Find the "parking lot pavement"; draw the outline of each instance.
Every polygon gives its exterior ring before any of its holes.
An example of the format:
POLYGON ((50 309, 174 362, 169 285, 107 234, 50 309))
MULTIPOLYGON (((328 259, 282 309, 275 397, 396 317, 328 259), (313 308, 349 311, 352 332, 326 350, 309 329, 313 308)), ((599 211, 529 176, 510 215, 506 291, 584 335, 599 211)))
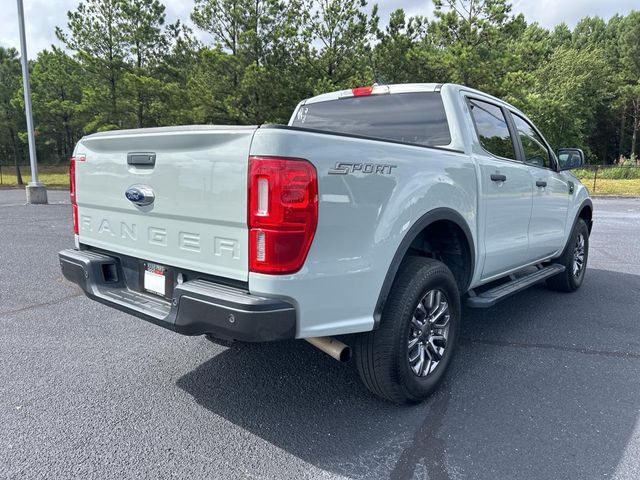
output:
MULTIPOLYGON (((361 386, 353 365, 341 365, 304 342, 222 347, 201 338, 182 337, 86 299, 60 275, 56 252, 72 244, 69 204, 25 207, 23 191, 0 189, 0 478, 356 478, 431 478, 640 479, 640 200, 595 200, 595 219, 587 277, 582 288, 574 294, 553 293, 540 285, 485 311, 464 310, 461 344, 445 384, 426 403, 410 407, 396 407, 375 399, 361 386)), ((50 192, 50 202, 66 202, 66 192, 50 192)))

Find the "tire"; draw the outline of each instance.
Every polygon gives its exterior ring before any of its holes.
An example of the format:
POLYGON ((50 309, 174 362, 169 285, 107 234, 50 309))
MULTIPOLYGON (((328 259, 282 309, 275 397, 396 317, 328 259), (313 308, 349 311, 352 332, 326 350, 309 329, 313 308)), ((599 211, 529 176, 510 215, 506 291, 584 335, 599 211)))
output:
POLYGON ((554 290, 564 292, 572 292, 578 289, 583 282, 587 266, 589 245, 589 233, 587 225, 583 219, 579 218, 574 227, 569 238, 567 245, 559 258, 553 262, 565 266, 565 271, 553 277, 547 279, 547 286, 554 290), (578 255, 581 249, 582 255, 582 259, 577 275, 576 272, 576 264, 579 260, 578 255))
POLYGON ((357 335, 354 347, 354 355, 361 380, 371 392, 396 404, 421 402, 431 394, 442 380, 450 363, 458 340, 460 319, 460 296, 455 279, 450 271, 443 263, 429 258, 409 257, 403 263, 397 275, 384 308, 379 329, 357 335), (437 317, 439 311, 440 316, 434 323, 426 321, 437 317), (424 325, 420 334, 417 325, 424 325), (446 301, 447 312, 442 306, 446 301), (440 361, 433 363, 440 354, 440 361), (420 358, 424 359, 420 366, 420 358), (445 324, 449 327, 439 327, 445 324), (410 342, 414 344, 410 349, 410 342))

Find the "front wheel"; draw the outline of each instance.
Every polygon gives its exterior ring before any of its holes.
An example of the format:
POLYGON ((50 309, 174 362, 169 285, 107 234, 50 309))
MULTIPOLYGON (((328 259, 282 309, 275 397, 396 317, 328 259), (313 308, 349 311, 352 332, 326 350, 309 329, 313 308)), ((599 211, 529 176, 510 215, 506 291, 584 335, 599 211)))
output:
POLYGON ((548 279, 546 283, 551 289, 564 292, 572 292, 578 289, 583 282, 586 270, 589 250, 589 230, 584 220, 579 218, 572 231, 569 240, 565 249, 561 255, 554 263, 559 263, 565 267, 565 271, 555 276, 548 279))
POLYGON ((395 403, 414 403, 423 400, 433 392, 441 381, 451 361, 458 338, 460 318, 460 298, 455 279, 445 264, 429 258, 411 257, 404 261, 396 278, 383 312, 380 327, 376 330, 358 335, 355 344, 355 358, 359 373, 366 387, 375 394, 395 403))

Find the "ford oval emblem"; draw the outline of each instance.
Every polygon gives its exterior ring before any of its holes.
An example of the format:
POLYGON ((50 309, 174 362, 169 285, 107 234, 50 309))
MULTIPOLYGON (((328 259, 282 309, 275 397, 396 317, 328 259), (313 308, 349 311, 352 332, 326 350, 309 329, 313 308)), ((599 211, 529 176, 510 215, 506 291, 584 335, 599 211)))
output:
POLYGON ((155 196, 153 191, 150 187, 143 185, 133 185, 126 190, 125 195, 126 198, 133 203, 140 206, 146 206, 151 204, 155 201, 155 196))

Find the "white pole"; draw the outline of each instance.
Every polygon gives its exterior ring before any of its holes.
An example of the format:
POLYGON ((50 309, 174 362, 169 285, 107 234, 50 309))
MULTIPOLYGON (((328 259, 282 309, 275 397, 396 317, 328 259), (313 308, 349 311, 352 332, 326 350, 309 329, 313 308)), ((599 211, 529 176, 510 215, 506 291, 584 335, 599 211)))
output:
POLYGON ((24 20, 23 0, 17 0, 21 53, 21 59, 26 120, 28 133, 28 138, 31 173, 31 180, 27 186, 26 190, 27 196, 27 203, 40 204, 47 204, 47 194, 45 186, 38 181, 37 163, 33 123, 28 62, 25 31, 24 20))

